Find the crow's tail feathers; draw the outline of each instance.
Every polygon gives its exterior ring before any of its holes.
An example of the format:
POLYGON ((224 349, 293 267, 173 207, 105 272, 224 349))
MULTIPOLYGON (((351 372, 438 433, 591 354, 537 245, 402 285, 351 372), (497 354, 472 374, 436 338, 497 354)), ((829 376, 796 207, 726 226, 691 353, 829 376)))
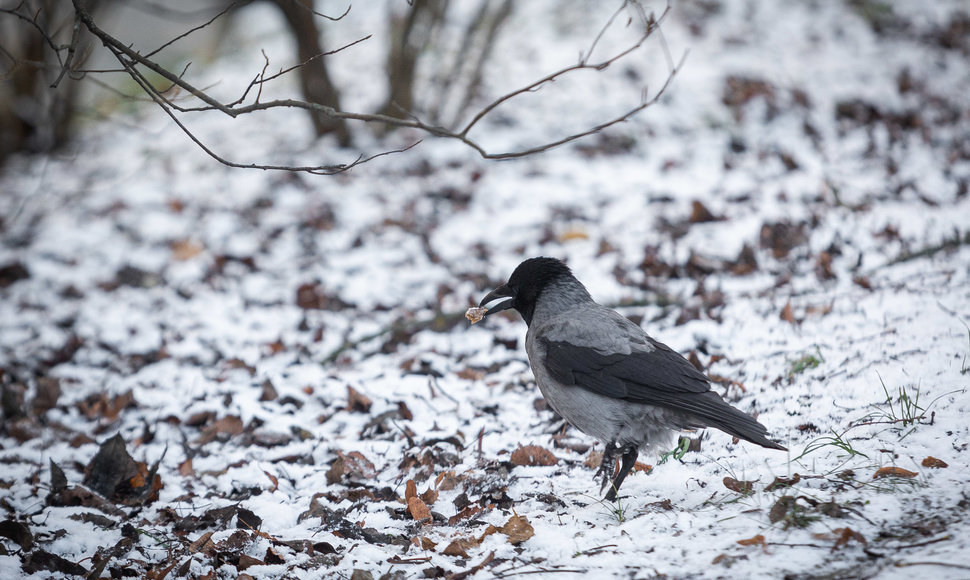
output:
POLYGON ((705 412, 700 417, 708 426, 716 428, 728 434, 759 445, 766 448, 787 451, 787 448, 780 444, 767 438, 767 428, 751 416, 746 413, 735 408, 726 402, 715 393, 709 391, 702 394, 706 404, 702 406, 705 412))

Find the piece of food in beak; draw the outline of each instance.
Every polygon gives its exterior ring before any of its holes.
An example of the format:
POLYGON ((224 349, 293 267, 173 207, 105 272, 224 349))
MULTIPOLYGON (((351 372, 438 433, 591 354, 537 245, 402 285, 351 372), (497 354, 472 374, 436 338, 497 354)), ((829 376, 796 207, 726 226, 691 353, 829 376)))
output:
POLYGON ((472 324, 474 324, 482 320, 486 313, 488 309, 481 307, 471 307, 466 311, 465 316, 472 324))

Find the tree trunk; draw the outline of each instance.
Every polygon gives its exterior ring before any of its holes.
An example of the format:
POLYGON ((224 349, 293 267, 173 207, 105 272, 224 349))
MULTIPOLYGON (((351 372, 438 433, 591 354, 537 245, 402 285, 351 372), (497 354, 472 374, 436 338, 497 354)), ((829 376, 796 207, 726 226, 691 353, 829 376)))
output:
MULTIPOLYGON (((305 63, 299 70, 302 89, 304 97, 307 101, 340 109, 338 92, 330 79, 326 65, 325 57, 318 57, 324 52, 320 40, 321 34, 317 26, 313 0, 270 0, 281 9, 297 44, 299 61, 305 63)), ((349 146, 352 139, 343 119, 334 119, 322 112, 309 111, 316 135, 320 136, 332 133, 336 135, 341 146, 349 146)))

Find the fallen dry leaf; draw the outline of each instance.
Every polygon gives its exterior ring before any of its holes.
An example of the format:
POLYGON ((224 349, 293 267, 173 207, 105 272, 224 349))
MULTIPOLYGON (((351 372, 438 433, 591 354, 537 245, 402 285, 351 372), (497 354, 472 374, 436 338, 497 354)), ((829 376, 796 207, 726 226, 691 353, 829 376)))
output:
POLYGON ((874 474, 873 479, 877 479, 889 477, 910 478, 916 477, 918 473, 894 466, 888 466, 878 469, 874 474))
POLYGON ((654 466, 637 461, 634 465, 632 469, 633 472, 642 472, 648 474, 652 472, 653 467, 654 466))
POLYGON ((759 534, 747 539, 738 540, 737 543, 743 546, 759 546, 766 547, 766 541, 764 535, 759 534))
POLYGON ((348 385, 347 387, 348 399, 347 410, 350 411, 365 413, 369 412, 372 403, 371 399, 358 391, 352 386, 348 385))
POLYGON ((223 437, 227 439, 242 433, 244 429, 243 423, 240 417, 230 415, 217 420, 203 428, 201 435, 195 443, 202 445, 223 437))
POLYGON ((591 469, 595 469, 599 467, 602 462, 603 452, 599 451, 593 450, 587 456, 584 461, 584 466, 591 469))
POLYGON ((438 491, 432 488, 430 488, 418 496, 428 505, 433 505, 437 501, 438 495, 438 491))
POLYGON ((787 322, 794 324, 796 323, 790 301, 787 301, 780 314, 780 319, 787 322))
POLYGON ((765 487, 765 491, 768 492, 790 487, 795 484, 801 481, 801 477, 797 472, 791 477, 776 476, 774 480, 770 484, 765 487))
POLYGON ((723 478, 723 485, 730 490, 742 494, 750 494, 753 488, 754 481, 740 481, 727 476, 723 478))
POLYGON ((940 459, 930 456, 928 456, 922 460, 921 464, 923 467, 938 468, 947 468, 948 464, 944 461, 940 459))
POLYGON ((542 447, 535 445, 529 445, 525 446, 521 446, 511 453, 510 462, 517 466, 549 466, 558 464, 558 460, 552 452, 542 447))
POLYGON ((837 539, 832 548, 833 552, 847 545, 850 540, 855 540, 863 545, 868 544, 864 536, 858 532, 851 529, 851 528, 846 527, 844 528, 838 528, 833 531, 837 534, 837 539))
POLYGON ((458 538, 449 543, 442 552, 444 555, 455 556, 466 558, 470 557, 467 550, 475 547, 480 543, 473 538, 458 538))
POLYGON ((405 501, 407 501, 414 497, 417 497, 417 491, 416 484, 413 479, 409 479, 406 483, 405 493, 404 495, 405 501))
POLYGON ((177 240, 171 244, 171 249, 173 254, 173 258, 178 261, 186 261, 198 255, 204 251, 204 246, 198 242, 190 239, 177 240))
POLYGON ((725 218, 714 216, 702 202, 694 200, 691 205, 692 209, 688 220, 692 223, 701 223, 719 221, 725 218))
POLYGON ((426 520, 429 525, 432 520, 431 511, 422 499, 416 496, 413 496, 408 499, 408 511, 414 520, 419 521, 426 520))
POLYGON ((478 504, 467 506, 460 511, 455 515, 450 517, 448 521, 449 526, 453 526, 462 520, 467 519, 484 510, 478 504))
POLYGON ((516 545, 521 544, 535 535, 534 529, 525 516, 520 516, 514 512, 514 513, 503 526, 499 531, 508 537, 509 543, 516 545))
POLYGON ((196 553, 201 551, 210 549, 215 547, 215 544, 210 540, 214 532, 210 531, 203 534, 198 538, 189 544, 189 548, 190 552, 196 553))

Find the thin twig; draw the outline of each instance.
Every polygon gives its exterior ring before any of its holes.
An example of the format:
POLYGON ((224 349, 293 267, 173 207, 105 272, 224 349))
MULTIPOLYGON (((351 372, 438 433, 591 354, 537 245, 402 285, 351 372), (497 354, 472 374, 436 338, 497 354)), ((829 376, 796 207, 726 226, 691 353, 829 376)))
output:
POLYGON ((67 57, 61 66, 61 70, 54 82, 49 86, 55 89, 71 67, 77 51, 77 47, 80 39, 81 23, 79 16, 75 15, 71 41, 68 47, 68 52, 67 57))
POLYGON ((228 6, 204 23, 194 27, 166 42, 157 48, 145 54, 145 58, 150 58, 176 42, 188 36, 197 31, 205 28, 212 24, 213 22, 235 8, 239 0, 235 0, 228 5, 228 6))

